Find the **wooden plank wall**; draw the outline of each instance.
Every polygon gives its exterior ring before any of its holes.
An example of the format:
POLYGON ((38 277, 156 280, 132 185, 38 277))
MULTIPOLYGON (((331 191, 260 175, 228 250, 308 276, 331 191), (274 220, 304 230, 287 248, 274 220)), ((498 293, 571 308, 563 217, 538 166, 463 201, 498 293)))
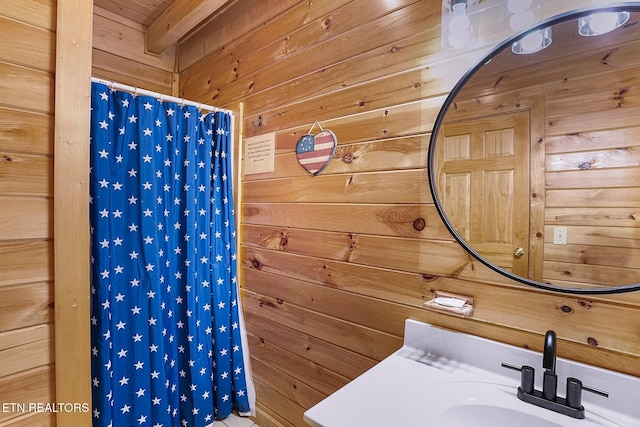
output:
MULTIPOLYGON (((482 35, 488 44, 470 52, 446 52, 440 48, 440 1, 322 0, 314 1, 270 1, 271 9, 258 9, 252 1, 237 3, 227 15, 179 45, 180 96, 222 106, 245 103, 244 130, 246 137, 276 132, 275 172, 243 177, 241 232, 242 296, 250 339, 251 362, 258 395, 259 422, 264 425, 303 426, 302 413, 401 346, 404 320, 410 318, 540 351, 545 331, 554 328, 560 337, 558 355, 640 376, 640 298, 639 293, 595 298, 545 292, 510 282, 473 260, 452 238, 437 215, 427 184, 426 158, 431 128, 446 95, 465 71, 505 36, 487 29, 482 35), (332 161, 321 175, 312 178, 297 164, 294 151, 297 140, 316 120, 336 134, 340 145, 332 161), (421 305, 439 290, 474 296, 476 306, 472 320, 425 311, 421 305)), ((546 3, 548 16, 588 3, 569 0, 546 3)))
POLYGON ((101 2, 96 1, 94 9, 93 60, 92 76, 107 80, 165 94, 173 95, 177 76, 174 72, 175 54, 175 46, 169 48, 160 55, 153 54, 145 51, 145 33, 147 27, 97 5, 101 2))
MULTIPOLYGON (((53 136, 54 86, 56 31, 56 0, 5 0, 0 3, 0 109, 0 403, 55 402, 54 362, 53 215, 53 136)), ((0 424, 8 426, 27 425, 55 425, 55 413, 29 413, 15 407, 0 411, 0 424)))

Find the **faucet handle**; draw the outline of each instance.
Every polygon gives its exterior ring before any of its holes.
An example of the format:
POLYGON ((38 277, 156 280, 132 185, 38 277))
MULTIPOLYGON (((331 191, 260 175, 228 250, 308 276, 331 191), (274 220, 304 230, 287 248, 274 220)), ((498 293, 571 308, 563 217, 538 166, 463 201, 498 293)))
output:
POLYGON ((534 392, 534 388, 535 370, 533 367, 526 365, 519 367, 505 363, 500 364, 502 367, 514 370, 521 372, 521 383, 520 387, 524 393, 531 394, 534 392))
POLYGON ((605 397, 609 396, 607 392, 583 385, 581 381, 577 378, 569 377, 567 379, 566 402, 567 406, 577 409, 581 407, 582 390, 588 391, 595 394, 605 397))
POLYGON ((556 334, 553 330, 548 330, 545 335, 545 339, 543 355, 543 368, 554 374, 555 374, 556 364, 557 343, 557 339, 556 334))

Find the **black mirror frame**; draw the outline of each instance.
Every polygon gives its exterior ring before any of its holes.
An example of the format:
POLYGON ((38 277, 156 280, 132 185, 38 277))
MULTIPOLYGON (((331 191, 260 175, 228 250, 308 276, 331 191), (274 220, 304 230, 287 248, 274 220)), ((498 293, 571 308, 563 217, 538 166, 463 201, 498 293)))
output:
POLYGON ((462 238, 448 218, 445 212, 437 192, 434 163, 435 147, 439 129, 449 108, 460 91, 473 75, 496 55, 508 48, 515 42, 532 32, 572 19, 576 19, 595 11, 621 11, 640 12, 640 2, 630 2, 628 3, 620 3, 603 7, 590 7, 567 12, 542 21, 534 27, 519 33, 501 43, 477 64, 470 69, 456 84, 446 99, 437 117, 431 134, 428 155, 428 174, 430 191, 438 213, 447 228, 456 240, 460 244, 476 259, 492 270, 515 281, 540 289, 568 294, 591 295, 599 295, 625 293, 640 290, 640 283, 608 287, 590 288, 562 287, 536 281, 516 275, 493 264, 478 253, 462 238))

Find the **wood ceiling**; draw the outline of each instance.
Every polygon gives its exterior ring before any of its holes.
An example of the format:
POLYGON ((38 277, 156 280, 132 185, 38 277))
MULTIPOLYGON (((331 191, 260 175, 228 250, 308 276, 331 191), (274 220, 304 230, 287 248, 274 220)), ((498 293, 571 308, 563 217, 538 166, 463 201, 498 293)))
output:
POLYGON ((159 54, 169 47, 173 45, 210 19, 221 13, 238 0, 94 0, 94 5, 141 24, 148 28, 147 37, 147 51, 159 54))

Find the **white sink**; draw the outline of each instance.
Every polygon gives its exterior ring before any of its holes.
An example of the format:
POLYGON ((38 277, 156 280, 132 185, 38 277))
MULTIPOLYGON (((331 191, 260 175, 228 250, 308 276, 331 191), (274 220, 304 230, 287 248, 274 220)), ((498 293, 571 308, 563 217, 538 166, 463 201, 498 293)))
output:
POLYGON ((555 427, 640 427, 640 406, 637 401, 640 385, 639 378, 559 358, 556 367, 558 378, 558 395, 564 396, 565 381, 567 376, 579 378, 586 385, 609 392, 609 398, 583 393, 582 403, 585 408, 585 419, 575 419, 519 400, 516 395, 520 380, 520 373, 500 367, 502 362, 517 366, 530 365, 536 369, 535 387, 540 390, 542 383, 542 356, 538 353, 466 334, 449 331, 409 319, 406 324, 404 344, 402 348, 356 379, 306 412, 304 416, 305 421, 315 427, 391 426, 416 427, 453 427, 468 426, 479 427, 518 426, 555 427))

